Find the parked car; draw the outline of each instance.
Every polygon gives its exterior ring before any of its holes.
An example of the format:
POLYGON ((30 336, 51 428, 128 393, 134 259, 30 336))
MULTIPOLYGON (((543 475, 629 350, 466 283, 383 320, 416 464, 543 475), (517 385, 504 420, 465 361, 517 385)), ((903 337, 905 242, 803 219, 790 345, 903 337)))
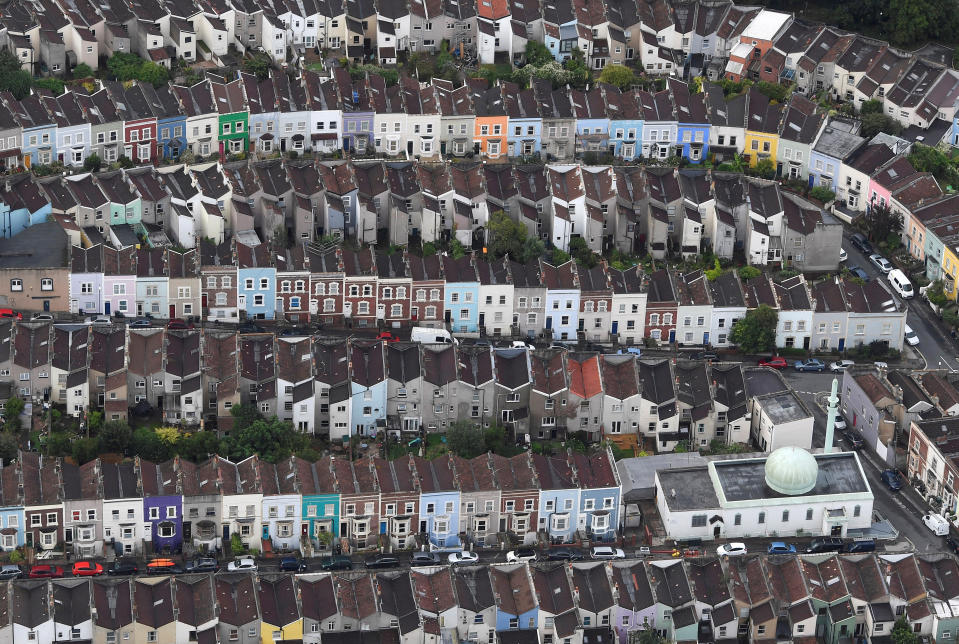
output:
POLYGON ((766 359, 762 359, 758 361, 758 366, 767 367, 775 369, 784 369, 788 366, 788 362, 785 358, 776 356, 766 359))
POLYGON ((465 550, 463 551, 455 552, 448 554, 448 560, 451 565, 475 563, 479 561, 479 555, 474 552, 465 550))
POLYGON ((842 436, 850 445, 851 449, 858 450, 864 446, 864 440, 861 433, 857 430, 853 428, 847 428, 842 431, 842 436))
POLYGON ((15 318, 19 320, 23 320, 23 314, 15 311, 9 308, 0 308, 0 318, 15 318))
POLYGON ((86 324, 96 326, 109 326, 113 324, 113 320, 109 316, 105 315, 98 315, 87 318, 86 324))
POLYGON ((886 274, 893 270, 893 266, 888 260, 877 253, 869 254, 869 260, 884 274, 886 274))
POLYGON ((885 469, 880 475, 880 480, 892 491, 898 491, 902 489, 903 485, 903 481, 901 476, 898 471, 891 469, 885 469))
POLYGON ((182 568, 169 558, 159 558, 147 563, 146 568, 146 573, 151 575, 160 574, 178 574, 183 572, 182 568))
POLYGON ((411 566, 435 565, 439 565, 442 563, 442 559, 438 553, 430 551, 416 551, 411 556, 411 566))
POLYGON ((136 575, 138 572, 138 566, 136 562, 127 560, 116 560, 113 565, 108 571, 108 574, 117 576, 126 575, 136 575))
POLYGON ((238 333, 263 333, 267 331, 261 326, 253 322, 248 321, 243 323, 238 326, 238 333))
POLYGON ((128 326, 136 328, 145 328, 152 327, 152 321, 147 318, 138 318, 130 322, 128 326))
POLYGON ((908 325, 905 325, 904 338, 905 342, 911 346, 915 346, 919 344, 919 339, 917 335, 913 329, 908 325))
POLYGON ((193 560, 185 566, 185 571, 189 573, 216 572, 219 567, 218 561, 214 558, 210 557, 201 557, 193 560))
POLYGON ((826 367, 824 361, 813 358, 811 359, 801 360, 794 362, 794 367, 796 371, 804 372, 808 371, 819 372, 823 372, 826 367))
POLYGON ((845 359, 841 360, 835 361, 829 364, 829 370, 834 373, 838 373, 843 372, 848 368, 854 365, 854 361, 845 359))
POLYGON ((869 255, 875 251, 868 239, 862 233, 855 233, 850 236, 850 240, 853 246, 860 250, 863 254, 869 255))
POLYGON ((382 554, 378 554, 366 559, 365 563, 366 569, 373 569, 392 568, 400 566, 400 561, 397 556, 382 554))
POLYGON ((531 548, 520 548, 507 553, 506 558, 508 563, 519 563, 535 561, 537 557, 537 554, 535 550, 531 548))
POLYGON ((945 536, 949 534, 950 530, 950 525, 948 520, 943 516, 941 514, 929 511, 921 519, 928 529, 938 536, 945 536))
POLYGON ((721 545, 717 548, 716 552, 719 557, 741 556, 747 554, 747 549, 745 544, 741 542, 733 542, 721 545))
POLYGON ((697 352, 692 356, 694 360, 705 361, 713 361, 718 360, 718 356, 715 352, 711 351, 701 351, 697 352))
POLYGON ((605 546, 596 546, 591 549, 590 558, 596 560, 604 560, 625 559, 625 554, 622 549, 605 546))
POLYGON ((48 313, 34 313, 31 317, 31 321, 53 321, 54 319, 53 315, 48 313))
POLYGON ((352 570, 353 561, 349 557, 344 555, 334 555, 332 556, 323 557, 320 561, 320 569, 326 571, 352 570))
POLYGON ((280 561, 279 567, 280 571, 287 572, 306 572, 308 569, 308 564, 302 559, 295 557, 283 557, 280 561))
POLYGON ((399 342, 400 338, 397 337, 388 331, 381 331, 376 337, 377 340, 382 340, 388 343, 399 342))
POLYGON ((545 551, 543 558, 548 561, 576 561, 584 559, 584 554, 580 549, 569 547, 557 547, 545 551))
POLYGON ((814 553, 839 552, 845 543, 843 539, 838 537, 828 537, 817 537, 812 540, 805 549, 805 553, 814 553))
POLYGON ((847 251, 843 248, 840 248, 839 255, 839 263, 844 262, 848 259, 848 255, 847 251))
MULTIPOLYGON (((945 540, 948 550, 953 554, 959 554, 959 540, 951 536, 947 536, 945 540)), ((0 571, 0 576, 2 576, 2 571, 0 571)))
POLYGON ((99 576, 105 573, 102 565, 96 562, 82 560, 75 562, 72 566, 72 573, 74 577, 89 576, 99 576))
POLYGON ((876 548, 876 542, 871 539, 859 539, 844 544, 841 552, 846 553, 854 553, 873 552, 876 548))
POLYGON ((850 265, 847 270, 855 277, 857 277, 865 282, 869 282, 871 279, 869 275, 860 267, 857 265, 850 265))
POLYGON ((28 575, 28 577, 33 579, 42 578, 58 578, 63 577, 64 573, 63 568, 59 566, 42 564, 32 566, 28 575))
POLYGON ((300 337, 309 336, 313 333, 309 327, 286 327, 280 331, 278 335, 281 337, 300 337))
POLYGON ((18 565, 12 564, 5 564, 0 567, 0 580, 7 580, 20 578, 23 573, 22 569, 18 565))
POLYGON ((255 572, 257 569, 257 565, 255 561, 252 557, 240 557, 229 563, 226 569, 231 572, 255 572))
POLYGON ((771 555, 780 554, 796 554, 797 552, 795 545, 789 544, 782 542, 771 542, 767 549, 767 553, 771 555))
POLYGON ((841 414, 837 412, 834 423, 834 429, 838 431, 846 430, 847 424, 845 418, 841 414))
POLYGON ((172 330, 184 330, 193 329, 194 325, 183 320, 178 318, 170 319, 167 325, 167 329, 172 330))

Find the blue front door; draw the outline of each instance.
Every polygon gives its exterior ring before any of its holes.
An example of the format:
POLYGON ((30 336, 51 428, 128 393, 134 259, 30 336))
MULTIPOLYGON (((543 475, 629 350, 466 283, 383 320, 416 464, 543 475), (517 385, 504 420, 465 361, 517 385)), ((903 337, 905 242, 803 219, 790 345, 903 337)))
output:
POLYGON ((844 338, 842 338, 839 340, 838 349, 841 353, 844 349, 844 338))
POLYGON ((675 343, 675 330, 670 330, 669 335, 669 343, 671 344, 675 343))
POLYGON ((552 317, 548 316, 546 320, 546 329, 551 329, 552 327, 552 317))
POLYGON ((111 311, 111 304, 109 301, 105 301, 104 305, 104 309, 105 315, 110 315, 111 311))
POLYGON ((612 324, 611 333, 613 334, 617 334, 618 332, 618 321, 614 321, 612 324))
POLYGON ((705 332, 703 336, 703 344, 704 346, 708 346, 709 342, 709 333, 705 332))

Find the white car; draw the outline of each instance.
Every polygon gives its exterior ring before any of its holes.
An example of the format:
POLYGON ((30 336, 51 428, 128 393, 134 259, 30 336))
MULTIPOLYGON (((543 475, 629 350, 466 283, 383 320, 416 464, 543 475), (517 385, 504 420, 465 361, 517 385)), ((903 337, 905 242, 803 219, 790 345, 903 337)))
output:
POLYGON ((458 552, 449 553, 448 560, 450 564, 458 564, 475 563, 479 561, 479 557, 475 552, 467 551, 462 551, 458 552))
POLYGON ((915 346, 919 344, 919 339, 917 335, 913 329, 908 325, 905 326, 904 338, 905 342, 911 346, 915 346))
POLYGON ((875 253, 871 255, 870 254, 869 259, 882 273, 886 274, 893 270, 893 266, 888 260, 877 253, 875 253))
POLYGON ((741 542, 733 542, 725 544, 718 547, 716 552, 718 557, 739 556, 746 555, 747 553, 746 545, 741 542))
POLYGON ((590 555, 591 559, 602 560, 625 559, 625 554, 622 549, 603 546, 596 546, 591 549, 590 555))
POLYGON ((506 559, 508 563, 518 563, 531 562, 536 560, 536 551, 531 548, 521 548, 516 550, 507 552, 506 559))
POLYGON ((31 316, 31 320, 36 321, 53 321, 54 319, 53 315, 46 313, 36 313, 31 316))
POLYGON ((848 259, 848 255, 845 249, 841 248, 840 247, 839 256, 839 260, 840 262, 844 262, 848 259))
POLYGON ((258 569, 255 560, 250 557, 241 557, 229 563, 226 569, 231 572, 254 572, 258 569))
POLYGON ((109 316, 101 315, 93 316, 86 319, 86 324, 90 325, 99 326, 108 326, 112 325, 112 321, 109 316))
POLYGON ((854 365, 854 361, 850 360, 838 360, 840 361, 835 361, 829 364, 829 370, 834 373, 843 372, 848 368, 854 365))

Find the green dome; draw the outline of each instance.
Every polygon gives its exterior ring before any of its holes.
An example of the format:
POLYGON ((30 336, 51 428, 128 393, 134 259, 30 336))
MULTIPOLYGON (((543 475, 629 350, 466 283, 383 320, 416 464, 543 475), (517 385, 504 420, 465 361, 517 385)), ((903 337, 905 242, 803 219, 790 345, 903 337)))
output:
POLYGON ((765 466, 765 480, 768 487, 777 492, 787 495, 799 495, 808 493, 815 487, 818 476, 818 465, 814 456, 805 449, 794 446, 786 446, 776 450, 768 456, 765 466))

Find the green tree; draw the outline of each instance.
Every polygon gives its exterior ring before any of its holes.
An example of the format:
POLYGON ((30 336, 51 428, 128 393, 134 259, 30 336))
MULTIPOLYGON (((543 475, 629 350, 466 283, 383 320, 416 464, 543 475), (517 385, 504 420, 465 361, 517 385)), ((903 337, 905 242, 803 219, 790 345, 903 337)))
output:
POLYGON ((870 100, 863 102, 860 108, 860 114, 863 115, 879 113, 882 113, 883 109, 882 101, 879 99, 870 99, 870 100))
POLYGON ((894 136, 898 136, 902 131, 902 126, 899 122, 885 114, 871 112, 861 115, 861 124, 860 135, 868 139, 870 139, 880 132, 894 136))
POLYGON ((585 239, 581 237, 577 236, 570 239, 569 248, 569 253, 576 261, 579 266, 586 268, 592 268, 596 266, 598 262, 598 258, 589 247, 585 239))
POLYGON ((780 103, 785 102, 792 90, 791 86, 776 83, 772 83, 765 81, 760 81, 754 85, 755 89, 765 95, 771 100, 780 103))
POLYGON ((902 230, 903 224, 903 216, 889 208, 886 203, 879 203, 867 211, 866 218, 869 229, 869 236, 876 241, 885 241, 893 234, 899 235, 902 230))
POLYGON ((537 237, 533 236, 528 236, 524 242, 521 255, 515 259, 524 264, 540 257, 545 253, 545 245, 543 241, 537 237))
POLYGON ((10 91, 18 100, 24 98, 29 92, 32 80, 30 74, 22 69, 20 61, 13 53, 5 49, 0 54, 0 91, 10 91))
POLYGON ((949 158, 942 150, 919 143, 915 143, 908 158, 915 169, 921 172, 931 172, 941 185, 959 187, 959 173, 949 158))
POLYGON ((469 459, 484 453, 486 449, 485 437, 482 428, 475 424, 464 420, 453 422, 446 434, 446 443, 450 451, 459 456, 469 459))
POLYGON ((72 442, 71 455, 79 466, 94 459, 99 455, 99 444, 96 438, 80 437, 72 442))
POLYGON ((129 425, 123 421, 108 421, 99 432, 98 436, 100 451, 110 453, 125 454, 131 443, 133 438, 133 432, 129 425))
POLYGON ((635 82, 635 75, 632 69, 623 65, 613 64, 604 67, 599 77, 600 82, 606 83, 618 87, 622 90, 628 90, 635 82))
POLYGON ((243 59, 242 67, 245 72, 255 75, 259 79, 264 79, 269 77, 272 66, 271 61, 268 55, 262 52, 255 52, 243 59))
POLYGON ((0 433, 0 459, 2 459, 4 463, 8 463, 17 458, 19 447, 19 443, 16 435, 10 432, 4 431, 0 433))
POLYGON ((563 67, 569 74, 568 82, 570 86, 577 89, 584 89, 591 77, 590 71, 586 63, 584 53, 578 48, 573 48, 570 53, 570 58, 564 62, 563 67))
POLYGON ((667 644, 667 640, 661 636, 647 623, 643 628, 635 633, 635 639, 631 638, 633 644, 667 644))
POLYGON ((919 637, 913 630, 906 616, 902 616, 897 619, 891 633, 891 639, 894 644, 916 644, 920 641, 919 637))
POLYGON ((65 92, 65 84, 61 79, 53 77, 48 77, 46 78, 33 79, 32 83, 35 88, 50 90, 54 95, 59 96, 65 92))
POLYGON ((540 67, 555 60, 548 48, 542 43, 537 40, 530 39, 527 43, 525 51, 526 63, 535 67, 540 67))
POLYGON ((218 453, 220 450, 220 440, 216 433, 212 431, 197 431, 181 438, 177 443, 176 448, 179 455, 184 458, 196 462, 206 459, 209 455, 218 453))
POLYGON ((275 416, 268 419, 260 417, 247 427, 239 431, 235 429, 221 442, 221 446, 229 455, 230 459, 241 460, 257 453, 261 458, 274 463, 288 456, 305 445, 306 440, 304 436, 296 431, 291 423, 279 419, 275 416))
POLYGON ((776 168, 774 162, 770 159, 760 159, 752 170, 752 173, 764 179, 773 179, 776 174, 776 168))
POLYGON ((151 84, 155 87, 159 87, 167 83, 169 79, 169 72, 166 67, 146 60, 141 66, 137 74, 136 79, 151 84))
POLYGON ((939 36, 941 22, 947 22, 949 18, 946 11, 955 11, 954 2, 939 2, 935 0, 890 0, 888 6, 888 27, 887 36, 896 43, 902 45, 920 44, 939 36))
POLYGON ((432 256, 436 254, 436 245, 432 242, 427 242, 423 244, 422 251, 423 257, 428 257, 432 256))
POLYGON ((809 196, 824 203, 827 203, 834 200, 836 196, 835 192, 824 186, 818 185, 809 190, 809 196))
POLYGON ((523 252, 523 247, 528 235, 525 226, 513 220, 500 209, 492 213, 487 224, 487 247, 490 254, 496 257, 501 257, 508 254, 514 259, 519 259, 523 252))
POLYGON ((148 427, 140 427, 135 430, 131 441, 130 450, 132 454, 153 462, 164 462, 173 456, 173 452, 172 445, 163 441, 157 433, 152 429, 148 427))
POLYGON ((459 259, 463 257, 467 254, 467 249, 459 240, 454 238, 451 242, 449 248, 450 256, 454 259, 459 259))
POLYGON ((73 69, 72 74, 74 79, 84 79, 93 77, 95 74, 94 70, 90 66, 85 63, 78 63, 73 69))
POLYGON ((555 266, 559 266, 566 263, 570 260, 570 255, 561 249, 559 248, 554 248, 552 251, 551 264, 555 266))
POLYGON ((752 354, 766 352, 775 348, 775 343, 778 315, 776 311, 763 303, 756 309, 748 311, 745 317, 740 319, 735 322, 730 334, 730 341, 747 354, 752 354))
POLYGON ((757 277, 761 275, 761 271, 754 266, 748 265, 739 268, 738 271, 739 277, 743 280, 748 280, 757 277))
POLYGON ((929 285, 928 289, 925 291, 925 295, 929 302, 939 307, 946 305, 948 301, 948 298, 944 292, 943 283, 941 280, 937 280, 929 285))
POLYGON ((3 411, 3 417, 8 426, 13 423, 19 423, 20 417, 25 408, 25 401, 17 396, 14 396, 6 401, 3 411))
POLYGON ((96 154, 92 152, 84 161, 84 169, 89 172, 96 172, 100 170, 102 163, 100 157, 96 154))
POLYGON ((503 453, 506 443, 506 431, 504 427, 498 423, 494 422, 484 431, 484 439, 486 451, 490 451, 496 453, 503 453))
POLYGON ((72 441, 76 438, 72 434, 65 432, 52 432, 42 440, 43 452, 46 456, 57 457, 72 455, 72 441))

